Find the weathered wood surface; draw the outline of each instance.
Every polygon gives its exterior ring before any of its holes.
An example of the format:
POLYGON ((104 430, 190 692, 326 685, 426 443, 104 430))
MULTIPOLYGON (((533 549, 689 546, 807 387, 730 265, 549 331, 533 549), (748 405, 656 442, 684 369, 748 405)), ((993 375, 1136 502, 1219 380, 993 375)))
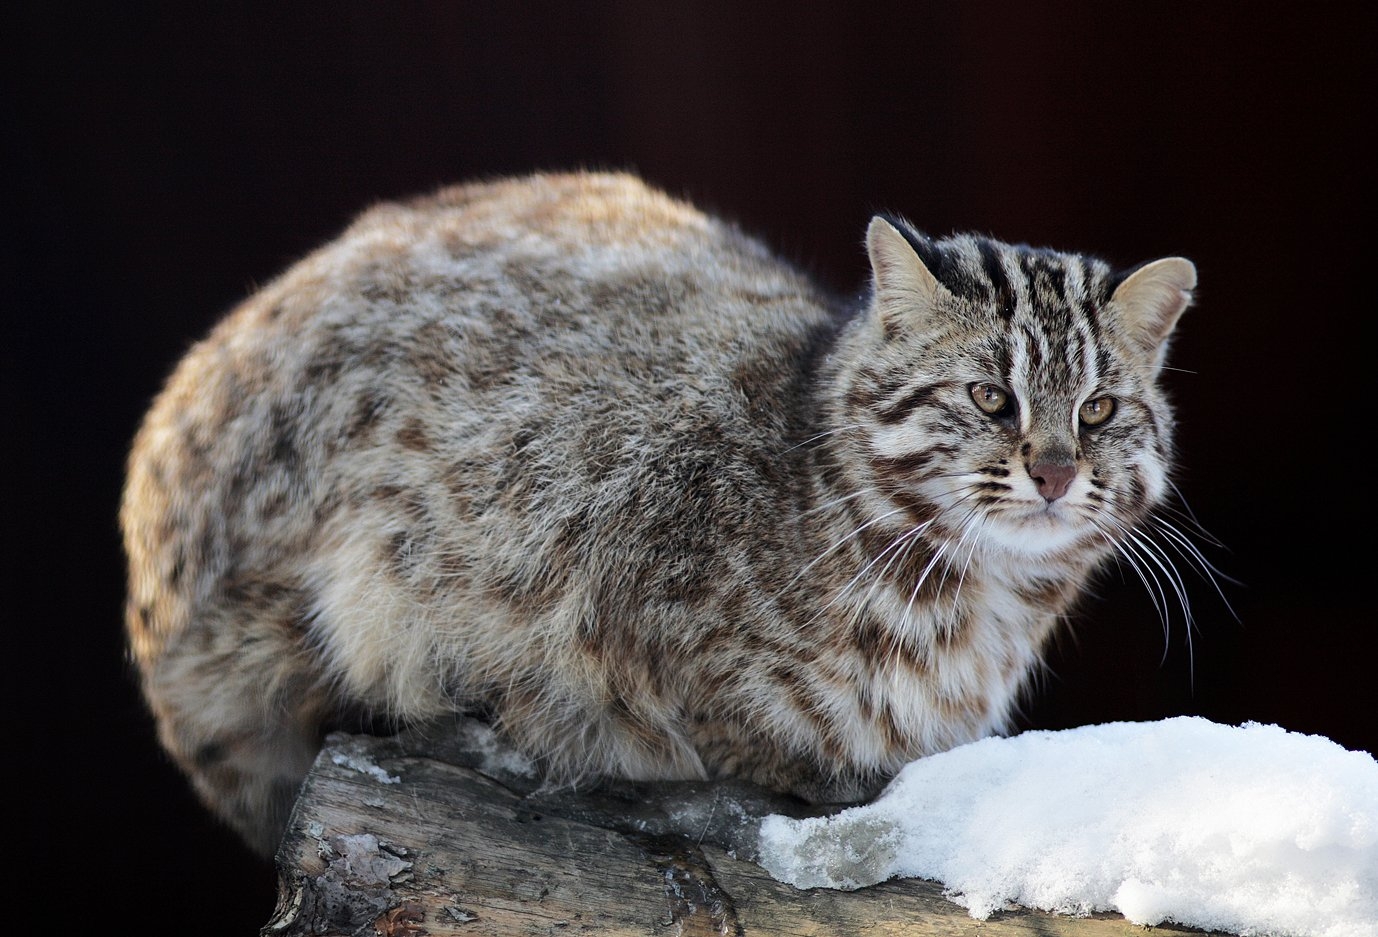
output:
MULTIPOLYGON (((802 891, 776 881, 753 861, 759 818, 774 812, 802 816, 811 811, 745 786, 696 784, 624 785, 591 793, 540 790, 535 779, 503 762, 482 728, 468 722, 441 735, 408 734, 392 738, 332 735, 306 781, 277 859, 280 882, 277 908, 262 936, 337 935, 520 937, 531 935, 740 935, 744 937, 880 937, 886 935, 980 935, 984 937, 1105 937, 1148 933, 1114 914, 1078 918, 1012 908, 981 922, 942 897, 941 885, 919 880, 896 880, 851 892, 823 889, 802 891)), ((1203 933, 1189 928, 1153 927, 1154 936, 1203 933)))

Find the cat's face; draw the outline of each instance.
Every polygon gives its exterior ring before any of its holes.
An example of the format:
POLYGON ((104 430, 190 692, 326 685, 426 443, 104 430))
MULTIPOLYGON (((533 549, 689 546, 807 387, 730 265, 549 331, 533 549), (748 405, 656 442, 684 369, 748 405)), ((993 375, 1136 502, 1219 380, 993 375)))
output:
POLYGON ((864 448, 877 495, 908 524, 925 525, 929 538, 948 544, 956 559, 975 551, 1036 555, 1109 546, 1126 539, 1165 494, 1171 454, 1171 414, 1156 381, 1165 342, 1194 285, 1194 269, 1182 259, 1160 261, 1117 283, 1105 264, 1076 256, 1037 252, 970 238, 931 244, 878 219, 868 239, 876 275, 872 330, 873 356, 853 373, 845 418, 864 448))

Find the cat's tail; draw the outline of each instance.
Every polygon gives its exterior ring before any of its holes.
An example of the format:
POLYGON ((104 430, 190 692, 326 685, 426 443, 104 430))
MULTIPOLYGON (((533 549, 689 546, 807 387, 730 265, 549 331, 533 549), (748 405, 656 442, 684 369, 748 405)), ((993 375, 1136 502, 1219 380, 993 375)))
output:
POLYGON ((286 828, 298 790, 319 749, 331 697, 298 632, 278 621, 243 620, 243 613, 203 607, 174 627, 158 627, 131 597, 127 620, 132 656, 140 672, 145 697, 156 720, 159 741, 185 775, 204 804, 261 856, 271 859, 286 828))

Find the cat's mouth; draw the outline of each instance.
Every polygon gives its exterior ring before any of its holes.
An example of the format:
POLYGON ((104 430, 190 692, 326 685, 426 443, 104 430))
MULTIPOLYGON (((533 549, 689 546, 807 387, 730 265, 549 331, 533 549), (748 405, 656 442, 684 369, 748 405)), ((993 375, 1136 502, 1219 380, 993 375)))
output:
POLYGON ((1064 499, 1035 504, 1030 506, 1023 516, 1023 523, 1043 529, 1072 530, 1081 527, 1079 515, 1064 499))

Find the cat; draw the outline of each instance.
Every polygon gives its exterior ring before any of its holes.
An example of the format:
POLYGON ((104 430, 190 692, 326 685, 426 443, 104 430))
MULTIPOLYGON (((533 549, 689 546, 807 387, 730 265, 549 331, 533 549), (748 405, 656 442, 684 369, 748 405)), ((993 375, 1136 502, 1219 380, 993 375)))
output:
POLYGON ((1009 729, 1052 635, 1106 559, 1119 555, 1147 575, 1168 556, 1147 534, 1171 487, 1174 416, 1158 379, 1177 320, 1192 301, 1196 267, 1177 256, 1118 271, 1100 259, 962 234, 934 240, 897 215, 875 215, 864 235, 871 280, 855 301, 838 300, 742 230, 623 173, 569 172, 491 179, 369 209, 339 236, 257 291, 188 352, 153 403, 132 444, 120 517, 129 567, 126 625, 129 651, 163 744, 209 808, 259 853, 271 856, 325 730, 361 718, 403 724, 478 712, 554 781, 739 778, 816 802, 847 803, 873 796, 907 761, 1009 729))

